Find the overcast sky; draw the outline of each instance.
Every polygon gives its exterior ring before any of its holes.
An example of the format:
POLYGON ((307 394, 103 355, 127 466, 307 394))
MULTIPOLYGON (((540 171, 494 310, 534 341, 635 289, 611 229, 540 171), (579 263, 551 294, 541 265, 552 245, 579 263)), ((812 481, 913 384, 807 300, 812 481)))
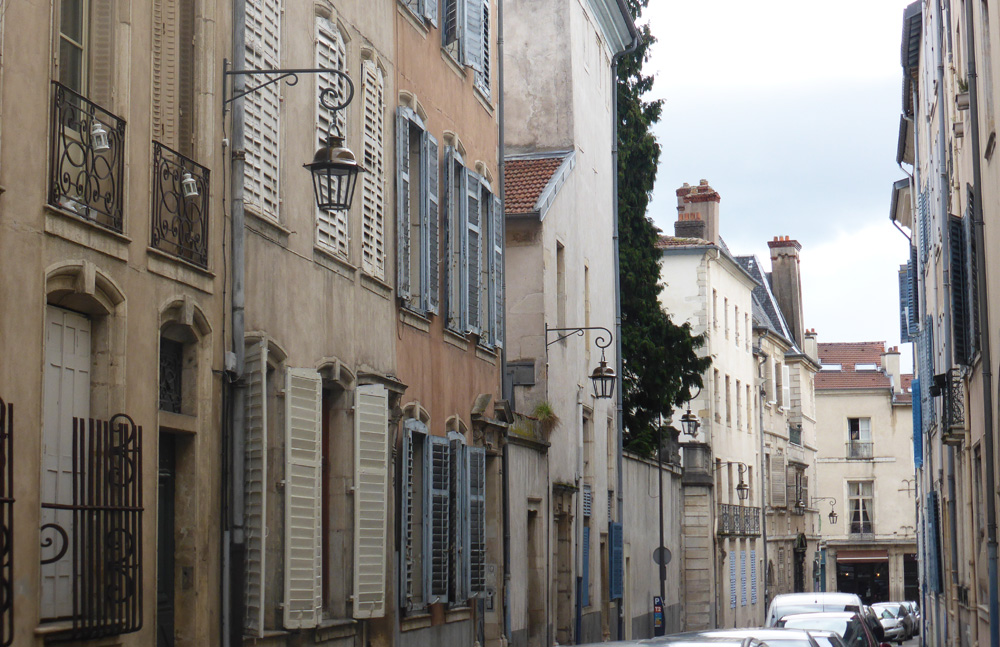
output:
MULTIPOLYGON (((902 84, 900 49, 904 0, 842 0, 834 4, 796 0, 652 0, 639 22, 649 21, 658 40, 646 69, 656 75, 652 98, 665 98, 662 120, 654 129, 663 151, 649 214, 663 231, 672 235, 676 212, 675 188, 704 178, 721 194, 720 231, 734 254, 755 254, 769 267, 768 239, 786 235, 801 242, 805 327, 817 329, 820 341, 883 341, 900 346, 897 269, 908 257, 906 238, 889 222, 890 185, 905 176, 895 162, 902 84)), ((908 343, 902 347, 904 370, 910 370, 912 353, 908 343)))

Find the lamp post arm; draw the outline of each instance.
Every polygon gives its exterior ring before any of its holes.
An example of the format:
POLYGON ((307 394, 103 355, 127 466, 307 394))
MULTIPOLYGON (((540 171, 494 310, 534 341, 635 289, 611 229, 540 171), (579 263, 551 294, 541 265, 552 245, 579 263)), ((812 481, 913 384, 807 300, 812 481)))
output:
POLYGON ((230 69, 229 60, 224 60, 224 79, 237 76, 273 76, 262 83, 244 90, 224 99, 223 104, 225 106, 234 101, 284 79, 289 86, 297 85, 300 74, 333 74, 346 82, 348 89, 346 98, 341 103, 336 103, 331 97, 334 89, 330 88, 323 89, 320 94, 320 103, 326 108, 333 111, 341 110, 352 102, 355 90, 354 84, 348 74, 339 70, 323 68, 297 68, 262 70, 240 70, 230 69))
POLYGON ((551 328, 546 325, 545 330, 546 344, 546 348, 555 343, 574 335, 583 336, 585 331, 592 330, 596 330, 603 331, 607 336, 602 335, 596 336, 594 341, 596 346, 602 350, 608 348, 611 344, 613 340, 613 336, 611 332, 608 328, 600 326, 556 328, 551 328), (556 333, 557 337, 549 342, 549 333, 556 333), (557 333, 566 333, 561 335, 557 333))

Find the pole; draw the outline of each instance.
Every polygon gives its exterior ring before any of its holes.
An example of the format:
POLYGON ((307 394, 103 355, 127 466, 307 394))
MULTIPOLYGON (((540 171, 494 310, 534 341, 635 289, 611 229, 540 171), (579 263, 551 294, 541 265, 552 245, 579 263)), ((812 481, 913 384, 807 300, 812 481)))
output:
POLYGON ((662 437, 663 427, 661 418, 658 428, 658 477, 659 517, 659 547, 658 551, 660 556, 659 565, 660 593, 661 603, 665 604, 666 597, 665 592, 666 568, 664 545, 664 512, 662 447, 663 449, 662 437))
POLYGON ((758 388, 758 428, 760 450, 759 455, 759 470, 761 486, 760 491, 760 504, 763 566, 762 571, 764 583, 762 588, 764 592, 763 617, 763 625, 766 626, 767 620, 767 610, 769 602, 767 572, 768 566, 767 545, 766 510, 766 493, 768 486, 764 464, 765 460, 764 421, 763 413, 765 397, 762 370, 762 362, 767 358, 761 347, 766 332, 758 337, 758 345, 756 351, 758 355, 758 377, 760 381, 758 388))

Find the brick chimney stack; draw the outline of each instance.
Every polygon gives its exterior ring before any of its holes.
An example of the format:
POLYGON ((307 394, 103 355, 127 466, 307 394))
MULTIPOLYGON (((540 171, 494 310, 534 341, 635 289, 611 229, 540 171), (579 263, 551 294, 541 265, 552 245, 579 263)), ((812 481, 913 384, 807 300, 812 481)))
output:
POLYGON ((793 339, 800 349, 804 349, 804 324, 799 253, 802 244, 785 236, 775 238, 767 243, 770 249, 772 270, 770 276, 771 287, 780 308, 790 328, 793 339))
POLYGON ((677 201, 678 218, 675 224, 675 237, 699 238, 717 244, 719 243, 719 204, 722 197, 709 185, 707 180, 703 179, 694 187, 686 183, 676 191, 677 201))

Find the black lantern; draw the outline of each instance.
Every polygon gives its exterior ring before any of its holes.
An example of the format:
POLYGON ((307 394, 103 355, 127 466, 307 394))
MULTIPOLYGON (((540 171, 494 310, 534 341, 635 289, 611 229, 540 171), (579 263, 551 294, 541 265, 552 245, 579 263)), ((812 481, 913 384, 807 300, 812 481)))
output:
POLYGON ((615 370, 607 364, 603 350, 602 351, 602 357, 598 365, 594 370, 590 377, 592 383, 594 395, 597 399, 609 399, 613 397, 614 390, 617 377, 615 370))
POLYGON ((749 485, 743 481, 741 475, 741 479, 739 483, 736 488, 738 499, 742 501, 748 500, 750 492, 749 485))
POLYGON ((327 140, 326 145, 317 150, 313 162, 304 165, 312 174, 316 206, 323 211, 350 210, 359 172, 363 170, 357 161, 353 152, 343 146, 343 138, 331 135, 327 140))
POLYGON ((699 418, 688 409, 681 417, 681 423, 684 433, 692 438, 697 436, 700 425, 699 418))
POLYGON ((596 336, 594 343, 603 352, 599 363, 590 376, 592 383, 594 396, 598 399, 611 399, 614 394, 615 384, 618 378, 615 369, 609 366, 605 355, 605 349, 612 343, 612 335, 609 329, 602 327, 585 327, 551 328, 546 324, 545 328, 546 350, 546 357, 548 353, 548 348, 553 344, 574 335, 583 336, 585 331, 598 330, 606 334, 596 336), (550 333, 554 333, 556 338, 549 340, 550 333))
POLYGON ((812 497, 811 501, 815 502, 818 501, 829 501, 831 504, 831 509, 828 515, 828 519, 831 525, 836 525, 838 518, 835 508, 837 501, 835 497, 812 497))
POLYGON ((831 510, 828 516, 829 521, 831 525, 836 525, 837 521, 838 521, 838 517, 837 513, 833 510, 831 510))

